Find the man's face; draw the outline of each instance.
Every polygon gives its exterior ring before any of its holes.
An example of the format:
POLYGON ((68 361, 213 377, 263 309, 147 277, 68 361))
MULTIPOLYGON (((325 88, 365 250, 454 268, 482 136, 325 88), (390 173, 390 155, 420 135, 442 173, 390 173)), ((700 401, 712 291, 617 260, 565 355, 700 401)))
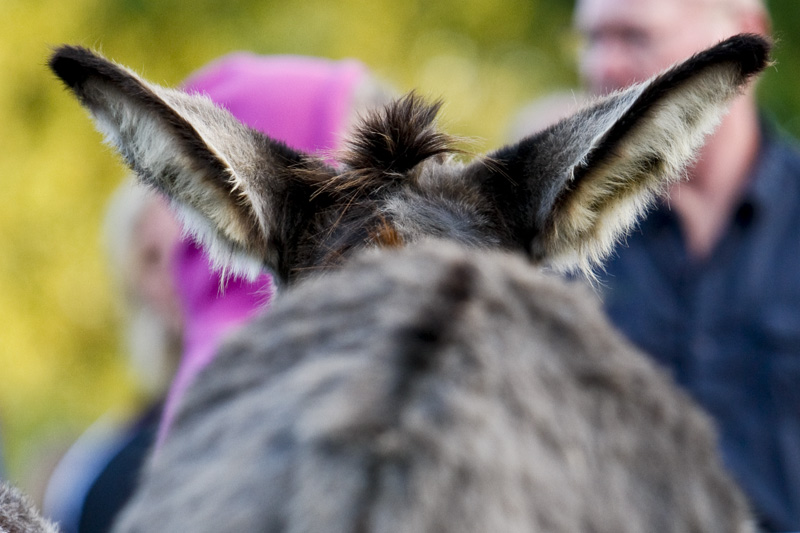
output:
POLYGON ((714 0, 577 0, 575 24, 586 41, 580 58, 580 70, 589 91, 595 94, 604 94, 643 80, 738 31, 732 16, 714 0))

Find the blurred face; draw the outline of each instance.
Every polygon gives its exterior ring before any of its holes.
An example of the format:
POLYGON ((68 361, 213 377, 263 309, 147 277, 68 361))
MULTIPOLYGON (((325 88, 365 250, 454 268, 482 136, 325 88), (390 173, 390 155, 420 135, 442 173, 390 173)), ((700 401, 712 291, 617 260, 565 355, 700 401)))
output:
POLYGON ((731 10, 720 0, 578 0, 576 5, 575 24, 585 41, 580 60, 580 70, 588 89, 594 94, 604 94, 646 79, 662 70, 719 41, 740 31, 731 10))
POLYGON ((173 281, 172 266, 172 254, 181 234, 180 226, 162 198, 154 198, 144 210, 136 226, 133 243, 133 255, 136 263, 134 269, 136 286, 143 299, 161 316, 164 321, 177 331, 180 329, 182 322, 180 307, 173 281))

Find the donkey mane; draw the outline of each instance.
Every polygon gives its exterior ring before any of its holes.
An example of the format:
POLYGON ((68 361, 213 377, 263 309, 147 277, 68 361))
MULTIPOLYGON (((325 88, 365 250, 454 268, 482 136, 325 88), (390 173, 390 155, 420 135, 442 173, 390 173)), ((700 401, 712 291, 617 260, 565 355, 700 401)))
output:
POLYGON ((442 105, 441 100, 429 104, 413 91, 381 109, 374 110, 366 115, 357 127, 339 159, 347 169, 329 181, 336 190, 365 189, 378 189, 395 181, 407 178, 407 173, 427 159, 435 156, 457 152, 454 138, 436 129, 436 118, 442 105))
MULTIPOLYGON (((296 165, 293 170, 293 178, 313 189, 311 196, 318 216, 328 223, 319 224, 326 228, 325 233, 316 233, 311 250, 325 252, 316 260, 319 264, 304 269, 314 271, 341 264, 351 251, 365 246, 396 247, 405 244, 405 239, 375 201, 378 197, 391 195, 396 187, 414 186, 419 173, 413 170, 429 159, 439 159, 441 163, 447 156, 464 152, 455 146, 458 139, 439 130, 435 121, 442 105, 441 101, 429 103, 413 91, 381 108, 371 110, 360 118, 342 150, 336 155, 341 171, 333 173, 323 164, 296 165)), ((303 275, 302 268, 297 273, 303 275)))

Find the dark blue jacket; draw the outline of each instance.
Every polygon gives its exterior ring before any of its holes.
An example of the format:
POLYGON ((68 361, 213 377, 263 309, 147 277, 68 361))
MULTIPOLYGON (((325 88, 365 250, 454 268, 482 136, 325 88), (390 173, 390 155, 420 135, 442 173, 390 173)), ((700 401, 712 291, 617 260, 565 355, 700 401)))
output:
POLYGON ((648 216, 609 262, 601 280, 604 302, 611 318, 624 333, 666 368, 717 421, 724 459, 748 495, 767 531, 800 530, 800 153, 795 146, 765 129, 759 157, 748 190, 738 205, 720 241, 708 259, 697 263, 688 254, 676 215, 663 205, 648 216))

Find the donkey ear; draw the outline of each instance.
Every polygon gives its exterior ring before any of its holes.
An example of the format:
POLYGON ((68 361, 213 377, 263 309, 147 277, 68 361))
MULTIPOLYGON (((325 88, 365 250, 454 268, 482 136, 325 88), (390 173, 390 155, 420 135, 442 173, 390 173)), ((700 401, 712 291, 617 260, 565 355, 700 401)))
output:
POLYGON ((303 214, 287 212, 292 204, 285 198, 303 187, 302 180, 293 180, 291 176, 307 167, 327 171, 319 161, 289 148, 243 125, 230 114, 203 96, 193 95, 147 83, 132 72, 84 48, 65 46, 55 50, 49 65, 90 112, 99 131, 104 134, 107 142, 117 148, 127 163, 143 181, 164 192, 178 207, 190 230, 201 238, 218 266, 254 274, 266 267, 281 276, 281 245, 291 239, 285 234, 297 227, 303 214))
POLYGON ((479 174, 489 193, 501 203, 500 207, 522 246, 530 251, 533 258, 561 270, 581 269, 588 271, 608 254, 619 237, 627 231, 653 201, 672 182, 681 178, 684 168, 727 110, 727 105, 753 75, 761 71, 768 62, 770 44, 759 36, 741 35, 726 40, 644 83, 608 97, 540 133, 490 155, 479 174))

